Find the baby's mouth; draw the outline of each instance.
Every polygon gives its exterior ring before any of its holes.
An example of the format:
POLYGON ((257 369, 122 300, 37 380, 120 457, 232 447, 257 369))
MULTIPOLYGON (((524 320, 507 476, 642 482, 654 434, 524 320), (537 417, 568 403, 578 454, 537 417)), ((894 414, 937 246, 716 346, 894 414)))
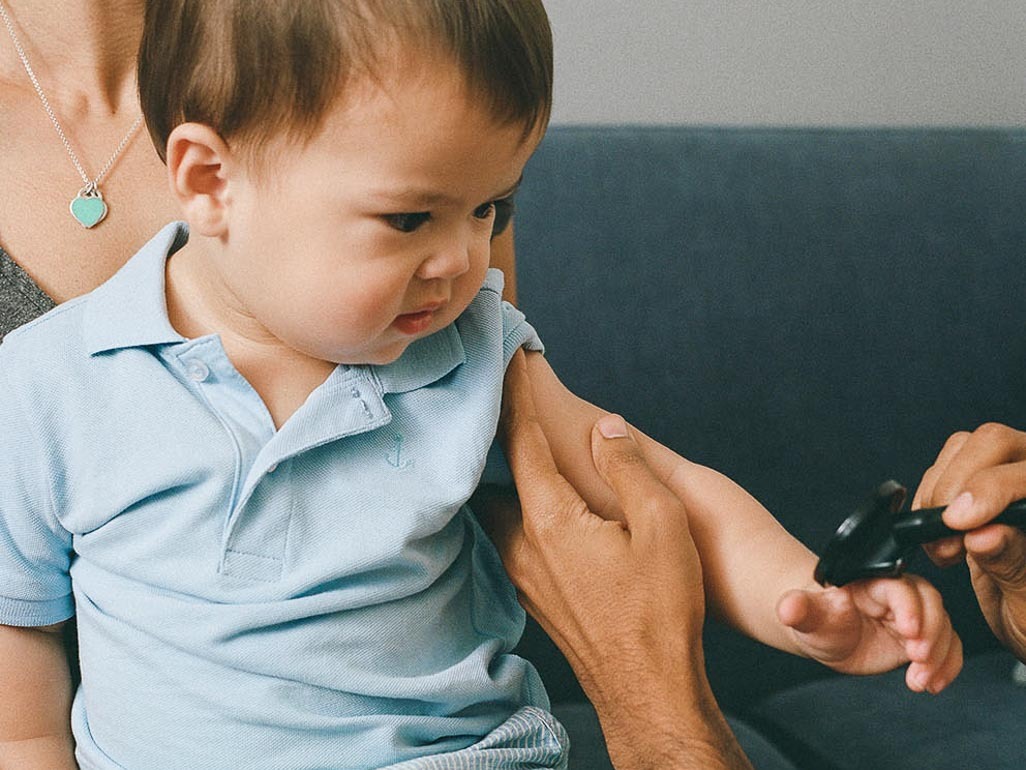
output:
POLYGON ((436 312, 443 306, 440 304, 434 304, 416 312, 404 314, 397 316, 393 324, 400 332, 410 335, 417 334, 429 328, 435 317, 436 312))

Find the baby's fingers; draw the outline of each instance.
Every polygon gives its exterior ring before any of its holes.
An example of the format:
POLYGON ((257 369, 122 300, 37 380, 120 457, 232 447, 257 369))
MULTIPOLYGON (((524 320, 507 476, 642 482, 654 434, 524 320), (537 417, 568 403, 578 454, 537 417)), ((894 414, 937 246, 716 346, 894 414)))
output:
POLYGON ((906 639, 905 648, 911 663, 906 673, 906 681, 910 689, 917 692, 926 691, 937 693, 944 689, 958 674, 962 665, 962 646, 946 612, 940 595, 933 586, 923 579, 909 576, 905 581, 915 588, 920 597, 921 615, 921 633, 918 638, 906 639))
POLYGON ((946 688, 957 676, 961 670, 963 663, 962 644, 960 638, 949 628, 950 635, 934 644, 926 661, 912 661, 906 672, 906 681, 908 688, 918 693, 925 691, 936 694, 946 688))
POLYGON ((917 639, 922 635, 923 623, 923 597, 915 579, 908 577, 900 579, 878 579, 869 581, 853 593, 857 607, 865 615, 883 623, 895 634, 905 639, 917 639))

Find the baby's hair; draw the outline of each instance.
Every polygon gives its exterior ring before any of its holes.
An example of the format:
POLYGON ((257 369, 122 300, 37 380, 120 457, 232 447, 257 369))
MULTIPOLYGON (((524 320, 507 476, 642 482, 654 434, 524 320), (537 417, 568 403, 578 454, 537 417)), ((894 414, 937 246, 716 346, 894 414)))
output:
POLYGON ((398 61, 397 52, 446 54, 464 74, 471 98, 479 99, 499 124, 523 124, 525 137, 548 121, 552 94, 552 32, 541 0, 147 0, 139 63, 140 100, 149 131, 162 160, 170 132, 183 121, 209 124, 226 141, 256 150, 271 137, 284 135, 302 141, 313 136, 351 78, 379 77, 382 66, 398 61))

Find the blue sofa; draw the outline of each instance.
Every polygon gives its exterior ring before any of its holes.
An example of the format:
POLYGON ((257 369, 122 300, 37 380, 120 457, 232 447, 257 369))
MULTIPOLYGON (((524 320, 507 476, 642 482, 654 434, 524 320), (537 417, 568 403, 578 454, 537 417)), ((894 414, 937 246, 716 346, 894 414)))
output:
MULTIPOLYGON (((626 127, 553 127, 525 173, 516 222, 520 303, 545 340, 552 366, 572 390, 603 407, 621 412, 638 427, 685 456, 724 471, 753 493, 801 540, 818 552, 841 520, 880 481, 894 477, 913 488, 950 433, 992 420, 1026 426, 1026 130, 780 130, 626 127)), ((869 678, 838 677, 818 665, 771 650, 709 620, 705 640, 710 680, 757 767, 820 770, 975 767, 996 770, 1026 767, 1026 690, 1012 682, 1013 658, 999 648, 977 609, 965 569, 938 570, 918 556, 912 567, 937 585, 965 643, 968 661, 960 679, 939 697, 906 692, 900 671, 869 678)), ((608 768, 597 725, 566 662, 537 626, 530 626, 520 650, 537 664, 576 743, 571 768, 608 768)))

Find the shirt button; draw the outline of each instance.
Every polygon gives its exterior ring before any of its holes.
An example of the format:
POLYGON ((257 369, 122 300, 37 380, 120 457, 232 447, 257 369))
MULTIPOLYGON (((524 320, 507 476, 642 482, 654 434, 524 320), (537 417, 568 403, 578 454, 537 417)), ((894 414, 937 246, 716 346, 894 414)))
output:
POLYGON ((204 381, 209 377, 210 372, 208 367, 202 360, 194 359, 187 362, 186 367, 186 374, 189 379, 195 382, 200 382, 204 381))
POLYGON ((270 465, 267 469, 267 474, 271 474, 275 472, 279 464, 275 463, 270 465))

